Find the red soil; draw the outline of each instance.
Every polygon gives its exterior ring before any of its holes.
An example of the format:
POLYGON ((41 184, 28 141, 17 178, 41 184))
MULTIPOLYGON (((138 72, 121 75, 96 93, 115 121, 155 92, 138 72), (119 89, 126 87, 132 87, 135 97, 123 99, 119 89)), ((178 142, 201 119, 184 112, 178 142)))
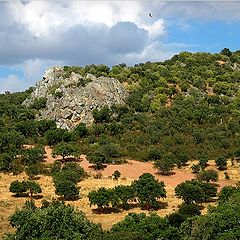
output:
POLYGON ((52 155, 52 151, 53 151, 49 146, 45 146, 45 154, 46 152, 45 157, 45 161, 48 163, 53 163, 56 159, 57 158, 53 158, 52 155))
MULTIPOLYGON (((194 178, 194 174, 191 173, 186 171, 186 169, 175 169, 173 173, 173 175, 167 176, 159 175, 156 170, 155 168, 154 170, 153 164, 149 162, 141 162, 133 160, 128 160, 128 164, 114 165, 107 165, 104 169, 100 171, 104 176, 111 176, 115 170, 116 170, 120 171, 121 175, 121 177, 126 178, 137 179, 144 173, 150 173, 154 175, 158 179, 163 182, 167 185, 175 186, 182 182, 186 180, 189 180, 194 178)), ((83 160, 79 163, 84 169, 87 172, 96 173, 93 168, 91 168, 92 164, 91 164, 86 160, 85 156, 81 155, 83 160)))
MULTIPOLYGON (((120 171, 121 175, 121 178, 137 179, 144 173, 150 173, 154 175, 159 181, 164 181, 165 185, 174 187, 178 185, 178 184, 187 180, 195 179, 195 174, 191 173, 190 166, 185 167, 181 169, 174 169, 172 175, 168 176, 159 175, 151 162, 141 162, 133 160, 128 160, 128 163, 119 165, 108 164, 103 170, 98 171, 94 170, 93 165, 88 162, 85 155, 81 155, 79 164, 83 167, 86 172, 90 174, 102 173, 103 176, 107 177, 111 176, 114 172, 116 170, 120 171)), ((45 161, 48 163, 53 163, 56 159, 60 160, 62 158, 53 158, 51 154, 52 154, 52 149, 47 146, 45 147, 46 155, 45 161)), ((218 190, 227 185, 234 185, 237 181, 225 180, 222 176, 217 183, 218 187, 218 190)), ((214 168, 211 165, 210 168, 214 168)))

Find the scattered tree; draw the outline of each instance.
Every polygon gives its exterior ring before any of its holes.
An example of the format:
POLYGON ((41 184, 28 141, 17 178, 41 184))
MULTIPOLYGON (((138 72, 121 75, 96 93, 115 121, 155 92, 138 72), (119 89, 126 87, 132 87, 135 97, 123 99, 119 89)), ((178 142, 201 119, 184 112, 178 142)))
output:
POLYGON ((202 172, 197 175, 197 179, 201 181, 204 181, 208 182, 212 181, 216 182, 218 179, 218 172, 214 170, 206 170, 202 172))
POLYGON ((27 187, 30 193, 30 196, 32 199, 33 195, 34 194, 41 193, 42 191, 40 186, 37 182, 33 181, 27 181, 26 184, 27 182, 27 187))
POLYGON ((119 199, 119 201, 122 205, 123 209, 127 208, 128 206, 129 201, 131 201, 135 199, 135 197, 134 190, 132 186, 128 186, 120 185, 121 186, 116 186, 114 189, 114 190, 116 194, 119 199))
POLYGON ((165 198, 166 196, 166 192, 164 183, 157 180, 156 180, 154 176, 149 173, 143 173, 139 178, 139 179, 134 181, 133 187, 136 196, 141 206, 146 208, 147 209, 158 207, 158 203, 157 201, 161 198, 165 198))
POLYGON ((219 170, 225 170, 227 166, 227 159, 224 157, 220 157, 215 160, 217 167, 218 165, 219 170))
POLYGON ((183 199, 183 201, 187 204, 197 203, 201 202, 204 198, 204 193, 201 187, 197 184, 196 180, 188 180, 176 186, 175 191, 176 196, 179 198, 183 199))
POLYGON ((76 148, 76 146, 75 148, 72 144, 66 143, 60 143, 54 147, 53 152, 53 156, 57 156, 58 155, 62 156, 63 162, 67 156, 74 156, 74 157, 78 156, 78 152, 76 148))
POLYGON ((90 153, 87 156, 87 160, 88 158, 89 162, 94 164, 97 170, 100 170, 104 168, 103 164, 107 162, 107 158, 105 154, 106 153, 104 153, 98 149, 98 150, 95 151, 90 153))
POLYGON ((113 174, 112 173, 112 177, 114 180, 118 180, 120 178, 121 174, 118 170, 115 170, 113 174))
POLYGON ((74 200, 78 198, 79 196, 79 190, 76 185, 73 181, 66 180, 62 180, 55 183, 56 191, 55 191, 57 195, 64 196, 64 199, 67 200, 74 200))
POLYGON ((21 182, 17 180, 16 180, 12 182, 11 183, 9 189, 9 191, 16 194, 16 196, 21 196, 22 194, 27 192, 28 188, 28 187, 25 181, 21 182))
POLYGON ((15 193, 16 193, 17 196, 21 196, 21 194, 26 193, 28 191, 29 191, 31 199, 33 196, 33 194, 40 193, 41 193, 41 189, 40 185, 36 182, 32 181, 23 181, 21 182, 17 180, 15 181, 13 181, 10 185, 10 189, 9 187, 10 192, 15 193))
POLYGON ((159 160, 154 161, 154 167, 158 169, 161 174, 165 175, 169 175, 174 168, 174 158, 173 160, 172 155, 166 155, 164 156, 159 160))
POLYGON ((101 189, 91 191, 88 195, 89 200, 90 202, 90 206, 93 205, 97 205, 100 210, 102 210, 103 207, 108 207, 110 203, 111 195, 111 191, 103 187, 99 188, 101 189))
POLYGON ((32 164, 34 165, 29 165, 25 170, 26 174, 28 175, 29 179, 34 179, 34 177, 36 177, 40 172, 41 166, 38 164, 32 164))

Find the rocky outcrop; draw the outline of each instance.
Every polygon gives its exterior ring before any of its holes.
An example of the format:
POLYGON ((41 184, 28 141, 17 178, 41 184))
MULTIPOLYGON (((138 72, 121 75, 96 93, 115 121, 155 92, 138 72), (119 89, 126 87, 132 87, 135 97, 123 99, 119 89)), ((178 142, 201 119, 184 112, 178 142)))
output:
POLYGON ((42 80, 37 83, 35 88, 30 97, 24 101, 24 104, 28 106, 32 104, 36 99, 43 98, 47 98, 46 107, 39 112, 38 119, 54 119, 59 127, 69 129, 73 128, 81 122, 89 125, 93 123, 92 109, 100 109, 105 106, 124 104, 126 98, 128 94, 121 83, 117 80, 112 78, 102 77, 97 78, 93 75, 89 74, 84 77, 78 74, 72 72, 69 77, 65 77, 64 67, 53 67, 46 71, 42 80))

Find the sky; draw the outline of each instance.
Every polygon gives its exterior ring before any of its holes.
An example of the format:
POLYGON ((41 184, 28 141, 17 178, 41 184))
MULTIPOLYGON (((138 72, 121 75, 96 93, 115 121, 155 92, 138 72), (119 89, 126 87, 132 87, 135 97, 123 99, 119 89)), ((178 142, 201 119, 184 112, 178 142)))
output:
POLYGON ((240 49, 240 1, 156 1, 73 1, 69 0, 21 1, 0 1, 0 92, 8 91, 12 92, 25 90, 42 78, 45 70, 52 66, 59 65, 71 65, 84 66, 88 64, 105 64, 110 67, 120 63, 131 65, 141 62, 152 61, 163 61, 182 51, 199 52, 197 51, 219 52, 226 47, 233 51, 240 49))

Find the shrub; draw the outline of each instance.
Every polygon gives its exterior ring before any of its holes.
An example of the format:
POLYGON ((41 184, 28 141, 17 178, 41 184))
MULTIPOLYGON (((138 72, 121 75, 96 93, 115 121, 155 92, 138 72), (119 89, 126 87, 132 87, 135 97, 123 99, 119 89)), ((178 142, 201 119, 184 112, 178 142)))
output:
POLYGON ((205 171, 204 171, 200 173, 197 175, 197 179, 201 181, 205 181, 207 182, 212 181, 216 182, 218 179, 218 172, 214 170, 207 170, 205 171))
POLYGON ((74 182, 67 180, 62 180, 55 183, 56 191, 55 191, 57 195, 64 196, 64 199, 67 200, 74 200, 79 197, 79 190, 74 182))
POLYGON ((218 165, 219 170, 225 170, 227 166, 227 159, 224 157, 220 157, 215 160, 217 167, 218 165))
POLYGON ((12 182, 11 183, 9 189, 9 191, 16 194, 16 196, 20 196, 24 193, 27 192, 28 188, 28 187, 25 181, 21 182, 17 180, 12 182))
POLYGON ((158 169, 161 174, 165 175, 169 175, 172 170, 173 170, 174 166, 174 158, 173 160, 172 155, 167 155, 163 156, 160 160, 156 160, 154 163, 154 167, 158 169))

